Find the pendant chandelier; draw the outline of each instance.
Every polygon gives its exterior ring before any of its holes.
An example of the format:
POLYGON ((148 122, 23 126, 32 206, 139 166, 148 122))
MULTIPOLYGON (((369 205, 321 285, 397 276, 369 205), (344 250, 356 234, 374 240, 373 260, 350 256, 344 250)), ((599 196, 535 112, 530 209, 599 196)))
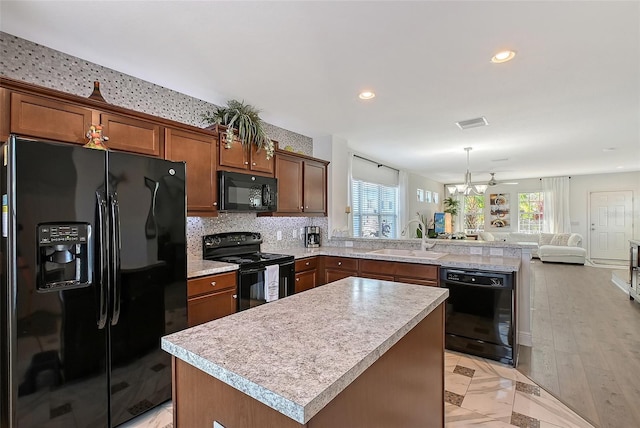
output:
POLYGON ((474 185, 472 182, 470 170, 469 152, 472 150, 472 147, 467 147, 463 149, 467 152, 467 169, 465 175, 464 184, 452 185, 447 185, 447 189, 451 196, 464 195, 483 195, 485 192, 488 186, 482 184, 474 185))

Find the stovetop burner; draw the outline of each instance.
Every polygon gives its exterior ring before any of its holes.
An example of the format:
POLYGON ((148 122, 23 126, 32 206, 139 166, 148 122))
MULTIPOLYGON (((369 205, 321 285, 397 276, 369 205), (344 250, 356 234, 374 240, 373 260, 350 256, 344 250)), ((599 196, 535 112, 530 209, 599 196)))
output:
POLYGON ((237 264, 243 267, 265 266, 271 264, 287 262, 292 261, 295 257, 286 255, 260 252, 260 246, 262 239, 260 233, 250 232, 233 232, 203 236, 203 258, 206 260, 212 260, 237 264))

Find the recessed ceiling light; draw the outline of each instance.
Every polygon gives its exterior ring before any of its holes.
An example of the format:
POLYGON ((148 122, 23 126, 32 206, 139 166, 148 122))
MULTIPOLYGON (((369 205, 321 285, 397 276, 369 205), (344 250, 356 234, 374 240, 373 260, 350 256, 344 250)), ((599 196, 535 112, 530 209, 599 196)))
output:
POLYGON ((515 57, 515 51, 507 50, 496 53, 491 59, 491 62, 496 63, 503 63, 509 61, 515 57))
POLYGON ((616 150, 616 148, 614 147, 608 147, 610 148, 605 148, 601 151, 606 152, 611 152, 616 150))
POLYGON ((375 93, 371 91, 364 91, 359 94, 359 98, 364 100, 368 100, 373 98, 375 97, 375 93))

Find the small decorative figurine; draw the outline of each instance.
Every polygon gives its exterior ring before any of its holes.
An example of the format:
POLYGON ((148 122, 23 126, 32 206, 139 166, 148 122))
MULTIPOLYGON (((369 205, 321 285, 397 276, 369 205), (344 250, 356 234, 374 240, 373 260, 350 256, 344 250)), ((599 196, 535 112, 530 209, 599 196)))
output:
POLYGON ((87 138, 89 138, 89 142, 83 146, 89 148, 101 150, 108 150, 105 144, 106 141, 108 141, 108 137, 102 135, 102 125, 91 125, 86 135, 87 138))

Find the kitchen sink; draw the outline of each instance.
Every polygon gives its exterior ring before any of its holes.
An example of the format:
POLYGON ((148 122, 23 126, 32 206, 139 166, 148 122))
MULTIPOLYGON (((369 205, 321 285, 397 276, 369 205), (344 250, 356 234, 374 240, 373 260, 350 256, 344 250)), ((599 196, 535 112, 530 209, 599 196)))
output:
POLYGON ((367 252, 367 254, 373 254, 395 256, 428 259, 438 259, 447 255, 447 253, 444 253, 432 251, 417 250, 401 249, 391 249, 385 248, 367 252))

